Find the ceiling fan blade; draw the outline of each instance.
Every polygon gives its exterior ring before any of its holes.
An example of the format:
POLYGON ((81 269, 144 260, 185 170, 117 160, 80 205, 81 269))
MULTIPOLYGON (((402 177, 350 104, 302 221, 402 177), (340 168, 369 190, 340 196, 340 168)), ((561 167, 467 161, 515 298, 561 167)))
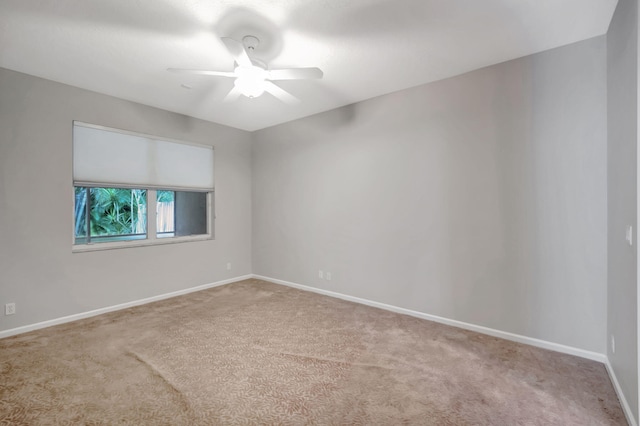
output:
POLYGON ((300 68, 282 69, 272 70, 268 71, 269 77, 267 77, 271 80, 282 80, 305 79, 319 79, 323 77, 323 71, 315 67, 309 68, 300 68))
POLYGON ((253 65, 244 47, 243 43, 227 37, 222 37, 221 39, 238 65, 242 67, 250 67, 253 65))
POLYGON ((292 105, 300 103, 300 100, 275 84, 265 80, 264 85, 264 90, 285 103, 292 105))
POLYGON ((235 73, 231 72, 215 71, 204 70, 190 69, 168 68, 167 71, 175 73, 186 74, 207 75, 211 76, 230 77, 235 77, 235 73))
POLYGON ((241 93, 240 89, 236 86, 234 84, 234 86, 231 90, 226 96, 223 101, 226 102, 231 102, 236 100, 240 97, 241 93))

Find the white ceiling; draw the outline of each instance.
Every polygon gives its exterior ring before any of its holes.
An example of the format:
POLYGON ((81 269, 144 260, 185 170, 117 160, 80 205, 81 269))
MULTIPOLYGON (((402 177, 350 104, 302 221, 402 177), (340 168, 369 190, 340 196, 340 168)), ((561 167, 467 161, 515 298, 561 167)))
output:
POLYGON ((391 92, 433 81, 606 33, 618 0, 96 0, 0 0, 0 66, 36 76, 246 130, 252 131, 391 92), (249 33, 262 40, 254 56, 267 62, 271 68, 318 67, 325 71, 323 80, 283 81, 276 83, 303 101, 292 107, 267 94, 255 99, 242 97, 233 103, 221 102, 234 83, 232 79, 168 73, 168 67, 233 71, 233 60, 220 40, 224 36, 240 40, 249 33))

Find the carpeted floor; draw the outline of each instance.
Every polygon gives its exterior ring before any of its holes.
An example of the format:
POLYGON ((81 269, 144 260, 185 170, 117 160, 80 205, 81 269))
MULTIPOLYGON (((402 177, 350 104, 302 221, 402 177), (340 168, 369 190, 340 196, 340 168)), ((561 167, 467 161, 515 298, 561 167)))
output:
POLYGON ((436 425, 608 425, 627 424, 603 364, 507 341, 377 309, 256 280, 249 280, 0 340, 0 424, 50 425, 57 424, 203 425, 215 424, 436 425))

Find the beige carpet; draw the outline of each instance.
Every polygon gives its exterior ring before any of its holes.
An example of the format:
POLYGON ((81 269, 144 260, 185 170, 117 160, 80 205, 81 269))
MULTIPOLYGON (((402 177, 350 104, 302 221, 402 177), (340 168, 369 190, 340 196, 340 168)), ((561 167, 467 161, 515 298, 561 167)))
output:
POLYGON ((211 424, 434 425, 603 425, 626 424, 621 408, 602 364, 285 287, 256 280, 248 280, 192 294, 0 340, 0 424, 50 425, 55 424, 207 425, 211 424))

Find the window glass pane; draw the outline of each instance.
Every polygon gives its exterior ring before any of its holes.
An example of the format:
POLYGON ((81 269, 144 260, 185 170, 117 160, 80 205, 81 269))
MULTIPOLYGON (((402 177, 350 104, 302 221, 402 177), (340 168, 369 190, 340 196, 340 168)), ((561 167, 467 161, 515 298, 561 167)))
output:
POLYGON ((156 222, 157 236, 159 238, 175 236, 175 191, 161 190, 157 192, 156 222))
POLYGON ((207 234, 207 192, 171 191, 158 190, 157 195, 157 237, 160 238, 179 236, 202 235, 207 234))
POLYGON ((100 188, 93 188, 75 187, 75 244, 82 244, 112 241, 120 241, 146 238, 147 196, 146 189, 100 188))
POLYGON ((87 192, 88 188, 80 187, 75 187, 75 197, 74 220, 74 234, 76 239, 76 243, 78 243, 78 238, 87 236, 86 208, 87 192))

